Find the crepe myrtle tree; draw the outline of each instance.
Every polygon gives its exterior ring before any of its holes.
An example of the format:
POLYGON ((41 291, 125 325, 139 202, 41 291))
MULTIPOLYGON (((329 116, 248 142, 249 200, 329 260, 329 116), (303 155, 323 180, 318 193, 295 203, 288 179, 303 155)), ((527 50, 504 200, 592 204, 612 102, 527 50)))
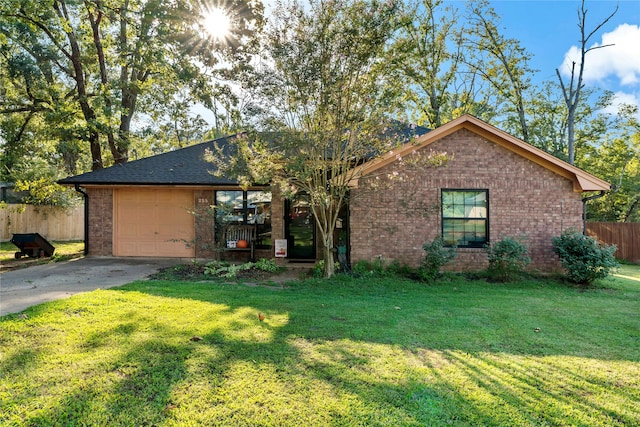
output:
POLYGON ((267 134, 253 133, 232 139, 231 151, 213 150, 208 158, 215 164, 215 174, 236 177, 243 186, 268 183, 279 188, 284 196, 290 198, 299 193, 307 194, 319 234, 322 238, 325 278, 335 274, 334 233, 340 209, 347 203, 350 186, 362 169, 355 167, 377 155, 388 151, 401 142, 386 114, 398 103, 397 82, 393 81, 386 55, 387 43, 397 27, 396 4, 392 1, 379 2, 374 0, 313 1, 304 6, 295 2, 281 3, 274 9, 272 21, 265 35, 267 60, 262 63, 270 64, 269 79, 264 79, 261 91, 265 96, 265 105, 269 105, 270 123, 278 131, 267 134))
POLYGON ((257 184, 276 187, 285 198, 292 199, 297 194, 308 194, 310 206, 323 246, 323 277, 332 277, 335 273, 335 244, 334 238, 337 222, 342 208, 355 199, 351 190, 353 184, 360 181, 356 197, 365 197, 375 192, 387 191, 402 192, 401 204, 408 214, 424 214, 432 208, 423 206, 412 197, 420 183, 414 171, 445 165, 452 157, 449 153, 417 150, 405 158, 397 158, 393 170, 364 174, 366 162, 375 161, 372 154, 384 149, 388 155, 404 140, 397 123, 389 122, 389 126, 383 135, 369 131, 360 130, 356 138, 351 131, 334 141, 324 134, 307 135, 292 131, 265 134, 257 133, 247 133, 228 140, 226 145, 209 151, 205 157, 214 165, 212 173, 217 176, 235 177, 244 189, 257 184))

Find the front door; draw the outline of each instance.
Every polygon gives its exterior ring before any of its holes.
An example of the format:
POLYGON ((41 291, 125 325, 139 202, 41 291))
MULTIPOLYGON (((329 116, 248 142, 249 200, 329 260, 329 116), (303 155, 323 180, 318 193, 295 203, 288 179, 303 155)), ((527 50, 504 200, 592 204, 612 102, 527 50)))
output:
POLYGON ((315 221, 310 207, 308 195, 298 195, 292 200, 288 200, 285 207, 287 213, 285 234, 288 242, 288 257, 295 259, 315 259, 316 253, 316 232, 315 221))

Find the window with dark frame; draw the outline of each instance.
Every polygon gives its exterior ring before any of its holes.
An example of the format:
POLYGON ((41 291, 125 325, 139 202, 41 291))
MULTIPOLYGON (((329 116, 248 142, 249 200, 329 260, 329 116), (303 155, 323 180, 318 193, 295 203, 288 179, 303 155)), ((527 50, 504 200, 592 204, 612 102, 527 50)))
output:
POLYGON ((488 205, 488 190, 462 189, 441 189, 441 198, 442 235, 445 246, 451 246, 477 248, 483 247, 489 240, 488 205))
POLYGON ((216 217, 216 233, 222 233, 225 227, 229 225, 255 225, 257 241, 255 248, 268 248, 272 246, 271 231, 271 193, 266 191, 254 190, 247 191, 237 190, 219 190, 215 192, 216 217))

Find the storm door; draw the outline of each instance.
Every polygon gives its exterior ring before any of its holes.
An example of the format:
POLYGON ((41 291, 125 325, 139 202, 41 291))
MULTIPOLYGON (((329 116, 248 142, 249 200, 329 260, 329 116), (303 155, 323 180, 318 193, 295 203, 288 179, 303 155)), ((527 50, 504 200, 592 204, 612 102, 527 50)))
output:
POLYGON ((288 258, 297 259, 315 259, 316 253, 316 232, 315 221, 311 209, 308 195, 298 195, 292 200, 287 200, 285 207, 286 219, 285 235, 288 242, 288 258))

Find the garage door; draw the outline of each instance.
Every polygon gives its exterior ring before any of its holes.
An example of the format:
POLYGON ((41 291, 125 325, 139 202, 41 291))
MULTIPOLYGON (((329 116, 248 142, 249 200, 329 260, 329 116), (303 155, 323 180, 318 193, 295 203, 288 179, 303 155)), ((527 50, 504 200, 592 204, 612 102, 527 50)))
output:
POLYGON ((192 247, 187 247, 187 243, 194 241, 194 216, 191 212, 194 204, 194 191, 158 189, 119 189, 114 192, 114 256, 160 257, 194 257, 194 251, 192 247))

